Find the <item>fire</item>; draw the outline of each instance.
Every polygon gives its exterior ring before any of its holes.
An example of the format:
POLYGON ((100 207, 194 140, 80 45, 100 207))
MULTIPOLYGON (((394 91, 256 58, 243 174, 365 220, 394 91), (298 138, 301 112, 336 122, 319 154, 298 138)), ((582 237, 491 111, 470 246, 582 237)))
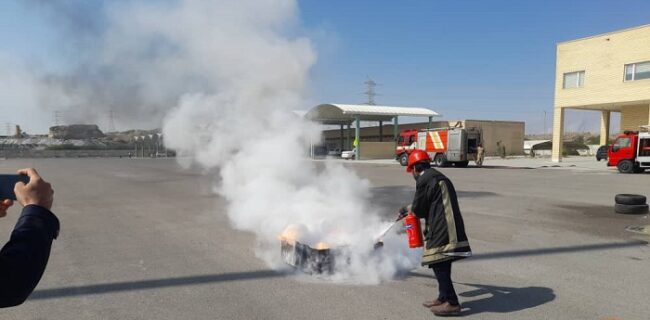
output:
POLYGON ((314 247, 314 249, 319 250, 323 250, 331 248, 329 246, 329 245, 323 242, 318 242, 314 247))
POLYGON ((299 226, 292 224, 288 225, 280 235, 279 240, 286 242, 290 244, 295 244, 300 234, 300 230, 299 226))
MULTIPOLYGON (((299 225, 289 224, 283 231, 278 238, 281 242, 284 242, 288 244, 293 245, 300 239, 301 231, 302 231, 299 225)), ((311 248, 318 250, 323 250, 330 249, 330 247, 327 243, 319 242, 311 248)))

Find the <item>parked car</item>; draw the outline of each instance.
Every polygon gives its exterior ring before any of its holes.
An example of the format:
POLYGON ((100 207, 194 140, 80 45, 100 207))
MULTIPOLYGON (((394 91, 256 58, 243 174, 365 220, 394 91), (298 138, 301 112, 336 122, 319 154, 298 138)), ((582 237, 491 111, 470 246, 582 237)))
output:
POLYGON ((341 151, 341 150, 337 148, 338 149, 332 149, 328 151, 328 156, 336 157, 340 157, 342 152, 341 151))
POLYGON ((341 155, 341 158, 346 160, 350 160, 355 158, 355 154, 356 148, 350 151, 343 151, 341 155))
POLYGON ((603 160, 607 160, 608 158, 608 152, 609 146, 607 145, 603 145, 599 147, 596 153, 596 160, 598 161, 603 160))

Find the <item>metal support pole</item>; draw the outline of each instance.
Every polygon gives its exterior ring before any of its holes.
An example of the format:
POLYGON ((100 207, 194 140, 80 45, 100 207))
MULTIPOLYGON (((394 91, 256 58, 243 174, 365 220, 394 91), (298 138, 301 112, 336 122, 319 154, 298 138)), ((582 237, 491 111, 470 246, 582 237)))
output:
POLYGON ((165 157, 169 156, 168 155, 168 151, 165 144, 163 136, 161 136, 161 147, 163 150, 165 154, 165 157))
POLYGON ((431 129, 432 122, 432 118, 434 117, 430 116, 428 118, 428 125, 427 129, 431 129))
POLYGON ((347 135, 346 150, 351 150, 351 126, 349 123, 347 126, 347 135))
POLYGON ((340 150, 343 151, 344 149, 344 126, 342 123, 340 126, 340 150))
POLYGON ((397 149, 397 144, 399 131, 399 127, 398 116, 395 116, 394 119, 393 132, 394 130, 394 138, 395 146, 397 149))
POLYGON ((357 143, 355 150, 355 160, 360 160, 360 116, 356 114, 355 119, 355 140, 357 143))
POLYGON ((383 142, 383 121, 379 121, 379 142, 383 142))

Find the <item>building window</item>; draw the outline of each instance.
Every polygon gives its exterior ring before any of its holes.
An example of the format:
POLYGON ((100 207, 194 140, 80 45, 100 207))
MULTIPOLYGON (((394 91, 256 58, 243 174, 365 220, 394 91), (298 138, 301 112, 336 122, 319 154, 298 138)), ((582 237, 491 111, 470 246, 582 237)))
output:
POLYGON ((632 81, 646 79, 650 79, 650 61, 645 61, 647 62, 643 62, 625 65, 625 81, 632 81))
POLYGON ((580 71, 576 72, 566 73, 564 74, 563 83, 563 89, 572 88, 579 88, 584 86, 584 83, 585 71, 580 71))

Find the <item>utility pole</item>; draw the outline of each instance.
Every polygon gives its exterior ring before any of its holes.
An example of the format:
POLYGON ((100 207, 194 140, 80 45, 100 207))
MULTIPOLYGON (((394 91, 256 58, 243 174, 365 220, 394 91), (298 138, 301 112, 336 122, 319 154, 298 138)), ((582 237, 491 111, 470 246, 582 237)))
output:
POLYGON ((547 133, 546 124, 547 113, 545 109, 543 112, 544 114, 544 120, 543 118, 544 122, 543 120, 544 126, 544 137, 547 133))
MULTIPOLYGON (((375 100, 375 96, 377 96, 377 94, 374 88, 378 85, 377 84, 373 79, 368 76, 367 75, 367 80, 363 83, 365 84, 367 88, 365 92, 364 93, 367 97, 367 102, 364 104, 369 105, 376 105, 375 100)), ((360 126, 360 122, 356 122, 356 126, 360 126)), ((381 126, 382 125, 380 121, 380 128, 381 126)), ((381 138, 380 136, 380 140, 381 142, 381 138)), ((381 132, 381 127, 380 130, 381 132)))
POLYGON ((114 119, 114 111, 111 109, 109 112, 109 119, 108 132, 114 132, 116 131, 114 119))
POLYGON ((368 105, 375 105, 375 97, 377 94, 375 90, 375 88, 377 85, 377 83, 369 77, 368 76, 367 81, 363 82, 367 85, 367 90, 363 93, 367 95, 367 99, 368 99, 366 103, 368 105))
POLYGON ((134 141, 134 146, 135 150, 134 151, 136 159, 138 156, 138 143, 139 137, 137 136, 135 136, 133 137, 134 141))
POLYGON ((53 113, 53 115, 54 125, 57 126, 61 125, 62 121, 61 122, 62 115, 61 111, 57 110, 56 109, 53 113))

